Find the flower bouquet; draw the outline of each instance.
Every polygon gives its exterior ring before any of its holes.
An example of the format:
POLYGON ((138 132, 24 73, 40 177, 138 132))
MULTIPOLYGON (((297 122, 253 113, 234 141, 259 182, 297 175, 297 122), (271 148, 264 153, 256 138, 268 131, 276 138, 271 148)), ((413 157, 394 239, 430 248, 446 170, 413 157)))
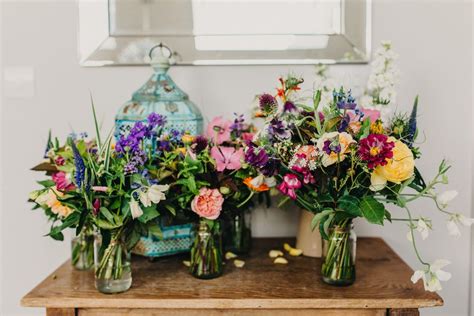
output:
POLYGON ((87 270, 93 267, 93 248, 95 235, 92 223, 87 214, 86 205, 81 193, 77 191, 76 180, 73 175, 75 174, 74 154, 71 145, 73 144, 79 151, 83 152, 91 145, 85 141, 86 134, 77 135, 71 134, 67 144, 61 146, 57 138, 53 141, 49 132, 49 136, 45 156, 45 161, 33 169, 37 171, 46 171, 49 179, 37 182, 44 188, 30 192, 29 200, 35 204, 35 208, 42 208, 52 224, 50 231, 48 235, 56 240, 63 240, 64 238, 62 231, 68 228, 76 228, 76 235, 71 242, 72 250, 71 262, 74 268, 81 270, 87 270))
POLYGON ((413 282, 422 277, 427 290, 441 289, 439 280, 446 280, 449 275, 440 269, 446 262, 429 263, 423 260, 417 248, 414 234, 417 230, 425 234, 432 226, 428 219, 414 215, 410 208, 410 203, 419 198, 433 199, 436 209, 449 216, 450 222, 466 222, 458 215, 447 211, 434 191, 438 184, 447 184, 447 172, 451 166, 442 161, 435 177, 427 183, 415 165, 415 159, 420 158, 420 151, 415 142, 418 131, 416 118, 418 99, 416 99, 411 115, 395 114, 390 121, 381 121, 379 111, 359 108, 350 92, 342 89, 333 92, 333 99, 327 107, 320 108, 321 91, 316 91, 309 106, 301 99, 298 92, 302 79, 291 76, 280 80, 281 85, 277 90, 277 95, 264 94, 259 97, 259 116, 265 117, 265 126, 248 146, 245 155, 246 161, 256 169, 266 179, 273 177, 277 179, 277 188, 284 197, 283 202, 292 200, 299 206, 314 213, 312 228, 319 230, 324 240, 322 264, 322 277, 325 282, 336 285, 348 285, 355 281, 355 236, 351 229, 354 219, 360 217, 373 224, 382 225, 386 221, 400 220, 408 223, 409 235, 418 259, 426 267, 414 275, 413 282), (392 204, 405 210, 406 218, 393 218, 386 205, 392 204))
MULTIPOLYGON (((222 216, 234 217, 238 216, 243 219, 244 206, 251 200, 252 193, 242 182, 253 171, 242 163, 244 154, 242 139, 251 138, 250 127, 244 123, 242 116, 238 116, 233 123, 225 120, 220 117, 214 119, 209 125, 206 136, 192 136, 187 134, 181 135, 181 142, 160 141, 158 146, 167 146, 157 171, 150 171, 172 179, 170 187, 169 202, 177 204, 177 208, 186 211, 200 223, 196 226, 195 240, 191 250, 190 271, 197 278, 213 278, 219 276, 222 272, 222 216)), ((243 221, 238 220, 237 230, 232 233, 232 246, 244 251, 249 247, 250 239, 250 231, 243 221)))

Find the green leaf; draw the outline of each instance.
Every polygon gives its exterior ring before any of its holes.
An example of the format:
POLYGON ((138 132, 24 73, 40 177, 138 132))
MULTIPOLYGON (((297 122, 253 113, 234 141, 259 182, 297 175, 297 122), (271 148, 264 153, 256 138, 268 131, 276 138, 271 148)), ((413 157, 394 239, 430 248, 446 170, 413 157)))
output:
POLYGON ((383 222, 385 214, 385 208, 383 204, 377 201, 374 197, 370 196, 365 196, 360 202, 360 208, 362 212, 364 217, 366 218, 368 222, 375 224, 383 225, 383 222))
POLYGON ((145 223, 146 223, 155 218, 159 216, 161 214, 156 210, 156 206, 149 206, 151 207, 146 207, 142 208, 143 212, 143 213, 138 219, 140 222, 145 223))
POLYGON ((391 224, 392 222, 392 217, 390 212, 386 210, 385 211, 385 217, 391 224))
POLYGON ((134 229, 128 234, 126 242, 127 248, 129 250, 133 249, 133 247, 137 244, 140 239, 141 235, 136 229, 134 229))
POLYGON ((94 102, 93 99, 92 94, 91 92, 90 97, 91 105, 93 114, 94 122, 95 126, 97 143, 99 153, 101 150, 101 144, 102 146, 100 135, 99 125, 97 119, 94 102))
POLYGON ((359 133, 359 139, 362 139, 366 137, 370 134, 370 118, 366 118, 363 122, 359 133))
POLYGON ((162 231, 158 224, 152 224, 148 226, 148 232, 153 236, 157 238, 162 239, 163 237, 162 231))
POLYGON ((97 226, 102 229, 109 230, 117 228, 121 226, 123 224, 117 224, 111 223, 108 221, 100 219, 96 219, 95 221, 97 226))
POLYGON ((176 216, 176 209, 170 205, 168 204, 166 204, 165 207, 173 216, 176 216))
POLYGON ((338 208, 356 217, 358 217, 363 216, 363 215, 359 206, 360 201, 357 197, 350 195, 343 195, 338 201, 338 208))
POLYGON ((316 214, 315 215, 312 220, 311 225, 311 229, 314 230, 315 228, 322 219, 328 215, 334 212, 332 209, 326 209, 316 214))
POLYGON ((55 186, 55 182, 51 180, 44 180, 42 181, 37 181, 37 183, 47 188, 55 186))
POLYGON ((105 207, 100 207, 100 214, 101 214, 110 222, 115 224, 115 222, 114 215, 105 207))

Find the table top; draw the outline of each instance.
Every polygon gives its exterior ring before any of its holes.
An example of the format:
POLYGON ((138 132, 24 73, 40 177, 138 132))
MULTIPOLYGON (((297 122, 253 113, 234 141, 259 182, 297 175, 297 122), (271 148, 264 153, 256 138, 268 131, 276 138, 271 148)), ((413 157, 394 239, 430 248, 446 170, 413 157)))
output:
POLYGON ((381 238, 358 238, 356 283, 347 287, 335 287, 323 283, 320 274, 321 259, 285 256, 290 262, 286 265, 276 265, 268 255, 269 250, 282 248, 283 243, 292 239, 270 238, 254 239, 251 254, 240 258, 246 262, 243 268, 236 268, 230 260, 226 263, 223 276, 210 280, 200 280, 191 276, 182 262, 187 256, 176 256, 163 258, 153 261, 140 257, 132 257, 133 281, 131 289, 125 293, 115 294, 101 294, 94 287, 94 276, 92 271, 85 272, 74 270, 68 260, 22 299, 21 305, 31 307, 64 308, 194 308, 200 309, 223 308, 264 308, 268 309, 289 308, 307 309, 312 308, 412 308, 439 306, 443 304, 443 300, 437 294, 424 291, 422 283, 412 284, 410 278, 413 272, 381 238))

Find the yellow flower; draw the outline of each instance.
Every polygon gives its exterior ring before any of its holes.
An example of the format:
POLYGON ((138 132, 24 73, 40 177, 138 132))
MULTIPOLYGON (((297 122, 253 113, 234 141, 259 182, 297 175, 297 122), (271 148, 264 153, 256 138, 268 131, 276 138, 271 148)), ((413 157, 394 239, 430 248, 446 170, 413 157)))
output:
POLYGON ((373 134, 383 134, 384 132, 383 124, 381 120, 379 119, 376 120, 376 121, 371 124, 370 128, 370 132, 373 134))
POLYGON ((176 152, 179 153, 180 153, 184 155, 186 154, 186 148, 182 147, 178 147, 180 148, 176 148, 176 152))
POLYGON ((189 134, 185 134, 182 136, 182 140, 184 144, 189 144, 193 142, 194 138, 195 137, 189 134))
POLYGON ((388 141, 394 142, 395 146, 393 149, 393 158, 388 160, 386 166, 378 166, 373 172, 371 176, 371 190, 378 191, 384 188, 387 182, 387 181, 398 184, 412 177, 414 173, 414 157, 412 152, 408 146, 399 140, 392 137, 389 137, 388 141))

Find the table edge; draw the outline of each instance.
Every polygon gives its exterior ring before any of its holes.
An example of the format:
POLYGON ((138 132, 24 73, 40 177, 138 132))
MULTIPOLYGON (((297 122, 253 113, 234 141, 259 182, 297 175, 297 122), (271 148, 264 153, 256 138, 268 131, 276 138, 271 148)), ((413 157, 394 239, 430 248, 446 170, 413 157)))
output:
POLYGON ((98 302, 91 301, 90 299, 84 299, 72 298, 55 301, 48 298, 30 298, 26 296, 20 301, 23 307, 69 308, 109 308, 172 309, 282 309, 286 308, 297 309, 367 309, 394 308, 418 308, 442 306, 444 302, 441 298, 432 300, 426 299, 411 299, 407 300, 393 299, 204 299, 135 299, 121 299, 120 302, 112 299, 108 301, 103 299, 98 302))

